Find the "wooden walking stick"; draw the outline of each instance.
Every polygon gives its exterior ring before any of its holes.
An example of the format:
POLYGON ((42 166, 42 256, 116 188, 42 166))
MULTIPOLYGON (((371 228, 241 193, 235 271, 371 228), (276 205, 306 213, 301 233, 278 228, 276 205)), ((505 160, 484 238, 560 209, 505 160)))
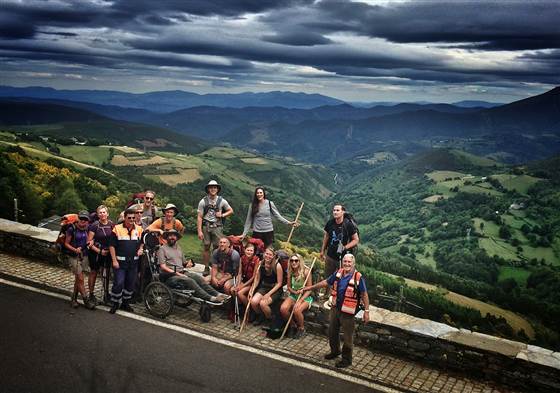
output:
MULTIPOLYGON (((304 205, 304 202, 302 202, 299 209, 298 210, 295 220, 295 222, 297 222, 299 218, 301 211, 304 205)), ((290 243, 291 238, 295 228, 295 226, 292 226, 289 236, 287 240, 287 243, 290 243)))
POLYGON ((240 332, 242 332, 247 320, 248 315, 252 297, 253 296, 257 281, 256 278, 256 274, 260 271, 261 262, 260 260, 254 272, 253 277, 253 282, 249 291, 248 296, 248 300, 243 319, 242 323, 240 327, 240 332))
MULTIPOLYGON (((280 340, 283 339, 286 332, 291 322, 295 309, 303 294, 303 293, 304 292, 300 293, 292 309, 291 313, 282 333, 280 340)), ((316 261, 316 257, 313 258, 312 264, 306 277, 304 282, 304 286, 305 286, 312 272, 312 270, 316 261)))

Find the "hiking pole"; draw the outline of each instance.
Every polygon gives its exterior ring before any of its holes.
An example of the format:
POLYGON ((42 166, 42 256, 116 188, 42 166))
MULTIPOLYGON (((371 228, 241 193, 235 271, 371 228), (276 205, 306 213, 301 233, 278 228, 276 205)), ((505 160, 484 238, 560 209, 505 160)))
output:
POLYGON ((247 306, 246 306, 244 315, 243 320, 240 327, 240 332, 242 332, 247 320, 249 312, 249 310, 251 302, 256 286, 257 281, 256 279, 256 275, 259 271, 261 263, 261 261, 260 260, 257 266, 257 267, 254 271, 253 278, 253 282, 249 291, 248 296, 247 306))
MULTIPOLYGON (((235 295, 235 299, 234 318, 234 328, 239 328, 239 307, 237 293, 236 291, 235 295)), ((234 276, 233 280, 233 284, 236 289, 237 286, 237 276, 234 276)))
MULTIPOLYGON (((299 209, 298 208, 297 214, 295 220, 295 222, 297 222, 299 218, 301 211, 304 205, 304 202, 302 202, 299 209)), ((293 234, 295 227, 296 226, 292 226, 289 236, 287 240, 287 243, 290 243, 291 238, 293 234)))
MULTIPOLYGON (((283 339, 285 334, 287 330, 290 325, 295 309, 303 294, 303 293, 304 292, 300 293, 293 307, 288 320, 281 335, 280 340, 283 339)), ((305 286, 312 272, 312 270, 316 261, 316 257, 313 258, 312 264, 306 277, 304 282, 304 286, 305 286)))

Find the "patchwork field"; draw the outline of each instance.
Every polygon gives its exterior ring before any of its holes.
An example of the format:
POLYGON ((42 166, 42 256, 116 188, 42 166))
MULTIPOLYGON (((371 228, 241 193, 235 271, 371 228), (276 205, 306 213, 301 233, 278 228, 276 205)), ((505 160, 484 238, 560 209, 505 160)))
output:
POLYGON ((169 161, 160 156, 154 156, 147 159, 142 157, 129 157, 122 155, 115 155, 111 161, 111 164, 117 166, 135 166, 139 167, 144 166, 165 164, 169 161))

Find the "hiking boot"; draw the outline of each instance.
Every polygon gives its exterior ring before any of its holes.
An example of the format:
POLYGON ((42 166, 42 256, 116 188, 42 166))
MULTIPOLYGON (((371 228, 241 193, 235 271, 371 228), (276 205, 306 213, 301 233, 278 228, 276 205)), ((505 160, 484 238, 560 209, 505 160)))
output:
POLYGON ((219 293, 219 294, 215 296, 218 300, 222 302, 227 302, 230 298, 231 300, 231 296, 223 293, 219 293))
POLYGON ((134 311, 130 304, 126 303, 123 302, 120 308, 121 310, 126 311, 132 313, 134 313, 134 311))
POLYGON ((83 299, 84 304, 87 309, 90 310, 94 310, 95 308, 96 307, 94 302, 88 297, 87 299, 83 299))
POLYGON ((349 361, 345 359, 341 359, 341 360, 335 363, 335 367, 340 368, 344 368, 348 367, 352 365, 351 361, 349 361))
POLYGON ((330 353, 324 355, 324 359, 329 360, 330 360, 334 359, 340 355, 340 353, 334 353, 330 352, 330 353))
POLYGON ((299 339, 305 336, 306 332, 305 333, 305 329, 297 329, 297 330, 293 337, 295 339, 299 339))
POLYGON ((78 303, 77 299, 73 298, 71 300, 71 307, 75 309, 79 307, 79 303, 78 303))
POLYGON ((88 299, 89 301, 90 302, 95 306, 99 305, 98 304, 98 300, 94 294, 92 293, 90 293, 90 295, 88 299))
POLYGON ((110 314, 115 314, 117 310, 119 307, 119 303, 115 302, 113 302, 111 307, 109 311, 110 314))
POLYGON ((203 276, 207 276, 211 273, 210 272, 209 266, 205 266, 204 270, 202 274, 203 276))
POLYGON ((264 315, 260 314, 257 314, 255 318, 252 323, 254 326, 258 326, 262 324, 264 321, 265 320, 264 315))
POLYGON ((218 306, 223 305, 223 300, 222 302, 218 296, 212 296, 209 301, 206 301, 207 303, 211 305, 218 306))

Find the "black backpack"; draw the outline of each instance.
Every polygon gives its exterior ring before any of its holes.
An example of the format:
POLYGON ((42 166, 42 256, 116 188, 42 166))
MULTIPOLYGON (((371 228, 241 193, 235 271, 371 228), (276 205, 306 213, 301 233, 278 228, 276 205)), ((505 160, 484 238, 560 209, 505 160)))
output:
MULTIPOLYGON (((352 227, 353 227, 358 235, 359 237, 359 230, 358 225, 353 215, 350 213, 345 212, 344 215, 343 225, 342 227, 345 237, 350 241, 347 224, 348 225, 352 227)), ((355 254, 357 250, 358 246, 359 245, 357 245, 352 248, 352 254, 355 254)))

